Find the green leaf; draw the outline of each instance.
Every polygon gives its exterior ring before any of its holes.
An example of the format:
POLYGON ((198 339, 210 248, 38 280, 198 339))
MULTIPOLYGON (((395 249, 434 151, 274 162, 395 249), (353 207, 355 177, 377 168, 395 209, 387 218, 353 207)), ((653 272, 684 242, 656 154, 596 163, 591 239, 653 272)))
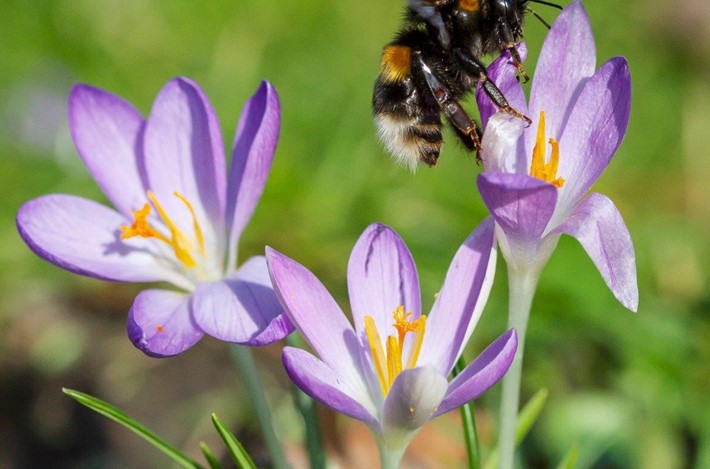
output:
POLYGON ((222 469, 221 465, 212 452, 205 442, 200 442, 200 448, 211 469, 222 469))
POLYGON ((212 417, 213 423, 219 434, 226 444, 229 451, 234 461, 239 469, 257 469, 251 458, 236 437, 222 424, 213 412, 212 417))
POLYGON ((577 444, 574 444, 567 453, 563 459, 557 467, 557 469, 573 469, 576 465, 578 459, 578 455, 579 449, 577 444))
MULTIPOLYGON (((538 391, 525 405, 518 415, 516 431, 516 445, 522 441, 538 418, 541 413, 548 396, 548 390, 544 388, 538 391)), ((484 469, 495 469, 498 465, 498 460, 499 456, 497 446, 491 452, 486 461, 484 469)))
POLYGON ((519 413, 518 418, 516 432, 516 445, 520 443, 527 434, 540 415, 544 407, 548 394, 548 390, 544 388, 538 391, 528 402, 519 413))
MULTIPOLYGON (((474 402, 470 401, 462 406, 460 410, 461 414, 464 432, 464 437, 468 458, 468 469, 478 469, 481 467, 480 462, 480 452, 475 417, 475 411, 474 402)), ((466 365, 464 358, 460 357, 455 366, 453 372, 454 378, 465 369, 466 365)))
POLYGON ((101 400, 87 394, 74 390, 63 388, 63 392, 81 404, 95 411, 124 426, 138 435, 166 454, 182 467, 193 469, 203 468, 200 464, 192 460, 178 450, 161 439, 153 432, 125 414, 124 412, 101 400))

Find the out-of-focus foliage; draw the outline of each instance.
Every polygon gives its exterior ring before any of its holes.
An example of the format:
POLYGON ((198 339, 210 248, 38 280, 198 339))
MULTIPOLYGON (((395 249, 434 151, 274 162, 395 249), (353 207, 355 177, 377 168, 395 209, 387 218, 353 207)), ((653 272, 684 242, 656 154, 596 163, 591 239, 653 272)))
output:
MULTIPOLYGON (((282 135, 269 183, 240 249, 243 260, 271 245, 308 266, 346 304, 345 269, 350 249, 364 227, 375 220, 393 226, 409 244, 419 267, 425 305, 430 304, 457 247, 486 214, 474 185, 480 167, 448 135, 439 167, 411 174, 389 161, 377 141, 368 106, 381 48, 398 26, 405 0, 345 2, 280 0, 266 1, 6 0, 0 5, 0 467, 76 466, 133 467, 165 465, 127 433, 78 408, 59 391, 61 386, 77 388, 117 404, 180 448, 197 448, 201 438, 216 449, 209 414, 216 411, 246 445, 259 466, 263 454, 238 379, 230 366, 226 346, 209 339, 179 358, 163 361, 143 357, 125 338, 124 319, 136 288, 75 277, 36 258, 21 242, 14 228, 14 213, 23 201, 48 192, 64 192, 104 200, 73 149, 66 122, 66 98, 73 82, 91 83, 125 97, 146 114, 157 91, 173 75, 187 75, 200 83, 214 104, 230 146, 239 110, 263 77, 271 80, 280 92, 283 111, 282 135)), ((641 300, 638 314, 628 313, 616 302, 578 244, 565 238, 543 273, 530 322, 523 385, 524 401, 543 386, 551 392, 545 412, 524 444, 525 467, 554 467, 576 443, 579 468, 710 468, 710 296, 708 292, 710 256, 710 132, 710 4, 705 0, 678 2, 627 2, 592 0, 586 3, 596 35, 599 63, 615 55, 627 56, 632 71, 633 101, 630 128, 621 149, 595 189, 612 197, 624 216, 636 245, 641 300)), ((278 425, 294 461, 304 458, 299 448, 300 422, 290 402, 277 346, 258 354, 278 425)), ((505 328, 506 304, 505 269, 502 261, 492 296, 470 348, 477 353, 505 328)), ((358 463, 357 448, 373 447, 349 421, 341 420, 328 443, 331 453, 358 463)), ((494 392, 477 405, 483 447, 491 448, 498 400, 494 392)), ((425 429, 424 437, 461 442, 456 420, 447 416, 425 429)), ((416 441, 408 456, 431 468, 463 462, 461 448, 449 452, 450 461, 417 449, 416 441)), ((546 29, 531 16, 526 25, 531 72, 546 29)), ((534 5, 547 20, 554 20, 555 10, 534 5)), ((325 424, 333 426, 332 414, 324 413, 325 424)))

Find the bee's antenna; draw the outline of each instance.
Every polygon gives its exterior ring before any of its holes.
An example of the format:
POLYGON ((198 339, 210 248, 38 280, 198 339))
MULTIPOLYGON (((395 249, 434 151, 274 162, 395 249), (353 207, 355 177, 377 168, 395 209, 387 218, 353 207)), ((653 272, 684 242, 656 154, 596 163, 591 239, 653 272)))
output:
POLYGON ((547 27, 548 30, 551 29, 550 23, 549 25, 539 14, 530 8, 528 8, 525 10, 532 14, 547 27))
MULTIPOLYGON (((537 3, 545 5, 556 8, 561 10, 563 9, 562 6, 559 5, 555 3, 550 2, 543 0, 528 0, 531 2, 537 3)), ((533 14, 535 14, 534 11, 533 14)))

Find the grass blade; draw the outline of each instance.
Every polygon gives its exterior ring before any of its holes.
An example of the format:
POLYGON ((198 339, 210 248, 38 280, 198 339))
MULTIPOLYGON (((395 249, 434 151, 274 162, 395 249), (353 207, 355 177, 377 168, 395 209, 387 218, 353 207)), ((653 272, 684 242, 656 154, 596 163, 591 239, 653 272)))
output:
POLYGON ((203 467, 200 464, 192 460, 175 448, 167 443, 150 430, 115 407, 99 399, 84 393, 74 390, 63 388, 63 392, 81 404, 106 417, 124 426, 163 452, 181 466, 185 468, 195 469, 203 467))
POLYGON ((219 420, 215 414, 212 414, 212 421, 220 436, 224 441, 234 461, 239 469, 257 469, 251 458, 238 440, 219 420))

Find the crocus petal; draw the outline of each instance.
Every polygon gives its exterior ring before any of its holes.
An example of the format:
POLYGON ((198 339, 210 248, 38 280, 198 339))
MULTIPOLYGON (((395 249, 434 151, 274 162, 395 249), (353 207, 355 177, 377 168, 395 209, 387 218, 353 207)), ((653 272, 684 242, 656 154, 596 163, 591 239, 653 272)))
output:
POLYGON ((111 203, 124 215, 129 216, 145 203, 146 196, 144 183, 146 178, 143 166, 142 141, 144 120, 140 114, 131 104, 108 92, 86 85, 77 85, 72 89, 69 99, 69 124, 73 140, 80 155, 89 171, 111 203))
POLYGON ((189 307, 190 299, 189 295, 171 291, 153 289, 141 292, 136 298, 129 312, 127 328, 129 338, 134 345, 148 355, 158 357, 166 357, 179 354, 191 347, 201 339, 204 334, 192 320, 189 307))
POLYGON ((193 221, 190 212, 173 193, 178 192, 189 200, 201 225, 207 247, 221 241, 221 231, 224 226, 224 199, 226 191, 226 173, 224 151, 220 128, 211 105, 197 84, 185 78, 177 78, 168 82, 159 93, 154 103, 146 126, 145 137, 145 162, 150 188, 176 224, 186 233, 193 233, 193 221))
POLYGON ((396 378, 383 406, 382 415, 383 436, 389 445, 397 444, 406 445, 415 432, 434 415, 446 392, 448 385, 447 379, 438 373, 434 367, 428 366, 423 366, 402 371, 396 378))
MULTIPOLYGON (((505 97, 510 106, 524 114, 527 114, 527 104, 524 92, 520 83, 517 77, 517 67, 514 65, 509 51, 505 51, 492 63, 488 66, 487 71, 488 79, 495 83, 505 97)), ((489 118, 499 110, 492 101, 485 93, 480 81, 477 86, 476 98, 483 128, 486 129, 489 118)), ((520 43, 516 47, 523 62, 527 55, 527 49, 525 43, 520 43)))
POLYGON ((606 283, 619 301, 630 310, 636 311, 638 306, 638 291, 634 248, 627 228, 617 208, 609 198, 601 194, 593 193, 580 202, 571 215, 563 224, 553 230, 554 233, 566 233, 576 238, 582 245, 599 270, 606 283))
MULTIPOLYGON (((594 73, 596 62, 596 50, 588 16, 581 2, 575 1, 566 7, 554 23, 544 42, 538 61, 530 94, 529 111, 535 119, 541 110, 546 112, 546 124, 547 134, 555 138, 559 139, 584 84, 594 73)), ((531 151, 534 145, 535 132, 528 132, 527 148, 531 151)))
POLYGON ((438 373, 447 377, 474 329, 485 305, 492 285, 495 269, 496 257, 493 219, 488 218, 481 223, 469 236, 457 252, 448 270, 443 286, 427 319, 427 328, 420 355, 420 363, 427 363, 434 366, 438 373))
POLYGON ((482 141, 481 155, 486 172, 496 172, 528 174, 529 165, 523 141, 520 137, 526 129, 526 124, 523 120, 502 112, 494 114, 489 120, 482 141))
POLYGON ((227 225, 230 229, 229 238, 229 267, 233 266, 236 261, 238 239, 252 215, 261 196, 270 170, 280 131, 280 104, 276 91, 269 82, 263 81, 260 87, 244 106, 238 125, 233 147, 228 189, 227 208, 227 225))
POLYGON ((354 247, 349 260, 347 277, 350 301, 355 328, 360 334, 364 329, 364 318, 367 314, 373 318, 380 334, 387 335, 395 332, 391 326, 393 313, 398 306, 405 306, 405 311, 414 313, 411 319, 419 318, 421 311, 421 300, 417 270, 408 248, 396 232, 386 225, 372 224, 366 228, 354 247))
POLYGON ((184 278, 171 269, 156 261, 156 253, 151 252, 148 243, 139 238, 131 239, 130 245, 120 239, 119 227, 128 223, 127 219, 116 211, 93 201, 72 195, 52 194, 33 199, 22 206, 17 215, 17 227, 22 238, 37 255, 60 267, 75 273, 103 279, 132 282, 169 281, 179 286, 190 287, 184 278))
POLYGON ((478 397, 500 380, 508 370, 514 358, 518 342, 516 330, 512 329, 502 335, 491 344, 450 383, 447 393, 436 412, 435 417, 448 412, 478 397))
POLYGON ((606 62, 587 83, 575 106, 567 127, 560 140, 560 165, 558 174, 567 181, 560 191, 558 212, 564 217, 581 197, 585 194, 607 166, 621 143, 629 121, 631 98, 631 86, 629 70, 626 60, 620 56, 606 62))
POLYGON ((515 238, 522 242, 535 242, 540 239, 554 211, 557 199, 557 188, 551 184, 538 179, 520 174, 492 173, 487 172, 478 175, 477 182, 483 200, 495 220, 506 234, 515 238))
POLYGON ((337 370, 339 375, 353 392, 357 393, 356 398, 363 403, 368 395, 365 378, 360 367, 360 344, 352 327, 338 305, 319 280, 306 268, 279 252, 267 247, 266 255, 273 286, 277 296, 290 320, 324 363, 332 369, 337 370))
POLYGON ((283 364, 288 375, 297 387, 312 398, 341 413, 363 422, 374 428, 379 426, 373 414, 357 398, 342 379, 340 379, 340 375, 323 362, 304 350, 285 346, 282 353, 283 364))
POLYGON ((193 294, 192 308, 195 321, 204 332, 220 340, 248 345, 265 345, 281 339, 293 331, 293 327, 285 315, 281 306, 273 291, 264 256, 251 257, 233 277, 221 281, 200 283, 193 294))

